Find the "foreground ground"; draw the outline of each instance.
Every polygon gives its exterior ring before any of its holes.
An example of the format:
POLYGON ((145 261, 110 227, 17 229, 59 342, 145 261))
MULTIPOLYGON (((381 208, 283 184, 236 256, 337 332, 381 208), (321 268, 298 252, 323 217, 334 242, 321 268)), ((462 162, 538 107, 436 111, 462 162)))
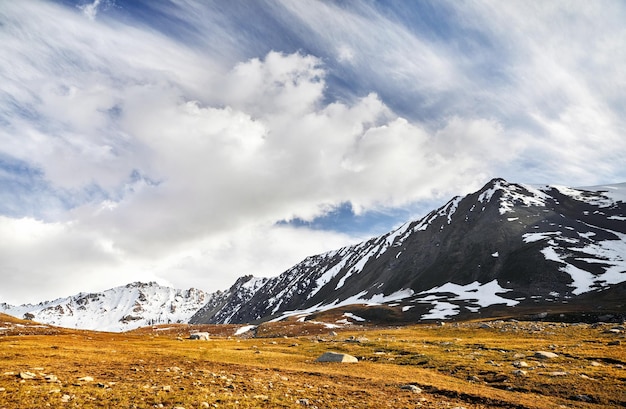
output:
POLYGON ((240 335, 235 335, 236 327, 228 326, 199 327, 179 326, 149 328, 122 334, 64 330, 11 319, 0 315, 0 408, 91 407, 120 408, 341 408, 605 408, 626 407, 626 360, 624 326, 614 324, 569 324, 505 321, 391 328, 364 328, 353 326, 333 330, 338 334, 331 334, 324 325, 308 323, 282 323, 266 324, 240 335), (317 363, 316 358, 326 351, 344 352, 360 358, 358 363, 317 363), (211 341, 188 340, 189 332, 198 329, 212 332, 211 341), (555 353, 558 357, 542 358, 535 355, 538 350, 555 353))

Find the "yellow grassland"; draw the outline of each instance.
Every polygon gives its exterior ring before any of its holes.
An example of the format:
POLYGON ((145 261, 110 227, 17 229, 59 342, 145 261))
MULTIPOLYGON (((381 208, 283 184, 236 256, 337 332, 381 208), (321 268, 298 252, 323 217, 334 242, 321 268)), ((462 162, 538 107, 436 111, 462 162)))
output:
POLYGON ((480 328, 478 323, 449 324, 444 326, 422 325, 394 328, 346 327, 331 336, 326 328, 303 324, 298 334, 298 323, 268 324, 257 329, 255 338, 232 336, 235 327, 211 327, 211 341, 196 341, 187 339, 194 327, 148 328, 128 333, 107 333, 59 329, 43 326, 33 329, 26 323, 10 331, 0 318, 0 359, 0 408, 212 408, 417 408, 613 408, 626 406, 626 356, 622 332, 611 331, 610 323, 597 326, 541 323, 495 322, 488 328, 480 328), (325 351, 344 352, 358 357, 360 362, 354 364, 318 363, 314 360, 325 351), (539 350, 556 352, 558 358, 539 360, 532 355, 539 350), (400 387, 409 384, 417 385, 423 391, 418 394, 400 387), (521 368, 526 375, 513 374, 521 368), (529 365, 518 369, 519 361, 529 365))

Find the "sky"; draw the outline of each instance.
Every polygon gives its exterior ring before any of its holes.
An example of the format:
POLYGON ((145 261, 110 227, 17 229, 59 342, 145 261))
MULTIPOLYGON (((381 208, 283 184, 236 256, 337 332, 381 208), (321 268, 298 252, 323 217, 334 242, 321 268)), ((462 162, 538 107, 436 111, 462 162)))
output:
POLYGON ((94 292, 135 281, 155 281, 178 288, 225 290, 241 275, 275 276, 310 255, 332 250, 382 234, 500 176, 511 182, 581 186, 626 182, 626 2, 618 1, 433 0, 415 1, 77 0, 0 0, 0 302, 15 304, 44 301, 81 292, 94 292))

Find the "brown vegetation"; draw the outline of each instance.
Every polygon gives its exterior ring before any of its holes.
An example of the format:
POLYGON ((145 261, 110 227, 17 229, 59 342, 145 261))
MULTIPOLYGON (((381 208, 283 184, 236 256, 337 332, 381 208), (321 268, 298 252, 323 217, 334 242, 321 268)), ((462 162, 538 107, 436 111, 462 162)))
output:
POLYGON ((292 322, 265 324, 241 337, 234 335, 236 326, 160 326, 122 334, 58 329, 0 316, 0 404, 0 408, 60 407, 171 408, 235 407, 250 408, 412 408, 416 407, 435 408, 612 408, 626 406, 626 357, 622 326, 498 321, 489 323, 468 322, 442 326, 426 325, 394 328, 346 327, 333 336, 322 324, 292 322), (357 364, 316 363, 315 359, 326 351, 343 352, 360 358, 357 364), (210 331, 212 340, 194 341, 187 339, 191 330, 210 331), (535 357, 535 351, 553 351, 558 357, 546 360, 535 357))

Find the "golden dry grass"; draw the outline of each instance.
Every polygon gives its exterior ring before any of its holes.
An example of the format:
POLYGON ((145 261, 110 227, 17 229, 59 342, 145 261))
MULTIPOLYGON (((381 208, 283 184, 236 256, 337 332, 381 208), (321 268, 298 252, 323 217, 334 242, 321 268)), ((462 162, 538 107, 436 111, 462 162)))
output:
POLYGON ((80 407, 85 408, 196 408, 209 407, 274 408, 456 408, 613 408, 626 406, 626 356, 623 345, 607 345, 621 339, 623 333, 609 333, 610 325, 599 326, 500 322, 491 324, 491 328, 480 328, 478 323, 437 326, 416 326, 384 329, 355 327, 342 330, 333 338, 324 327, 305 323, 297 332, 298 323, 266 324, 258 328, 256 338, 231 337, 236 327, 222 326, 148 328, 124 334, 45 329, 28 329, 29 323, 14 322, 21 332, 0 331, 0 408, 80 407), (361 359, 357 364, 320 364, 314 360, 325 351, 346 352, 361 359), (186 339, 191 329, 208 329, 214 335, 211 341, 194 341, 186 339), (559 358, 544 361, 532 357, 537 350, 554 351, 559 358), (516 361, 526 361, 525 376, 514 375, 516 361), (400 388, 413 383, 424 391, 419 394, 400 388), (35 379, 21 379, 24 372, 35 374, 35 379), (90 376, 94 380, 79 380, 90 376))

